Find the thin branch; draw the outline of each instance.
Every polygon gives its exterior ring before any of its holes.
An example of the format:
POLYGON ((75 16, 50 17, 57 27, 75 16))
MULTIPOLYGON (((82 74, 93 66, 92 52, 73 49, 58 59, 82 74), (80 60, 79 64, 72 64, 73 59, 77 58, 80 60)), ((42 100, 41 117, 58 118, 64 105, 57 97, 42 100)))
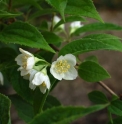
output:
POLYGON ((111 90, 108 86, 101 81, 98 81, 100 82, 96 82, 99 84, 111 94, 111 95, 118 96, 115 92, 111 90))
POLYGON ((59 52, 60 50, 55 46, 51 44, 50 45, 55 51, 59 52))
POLYGON ((12 0, 9 0, 8 5, 8 10, 11 10, 12 4, 12 0))

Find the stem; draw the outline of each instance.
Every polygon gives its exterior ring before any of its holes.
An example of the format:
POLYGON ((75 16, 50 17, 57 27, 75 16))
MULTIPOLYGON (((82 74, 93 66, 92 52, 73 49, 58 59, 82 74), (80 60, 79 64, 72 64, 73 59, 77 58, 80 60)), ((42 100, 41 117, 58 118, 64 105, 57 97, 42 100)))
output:
POLYGON ((12 0, 9 0, 8 5, 8 10, 11 10, 12 4, 12 0))
POLYGON ((118 96, 115 92, 111 90, 108 86, 101 81, 98 81, 100 82, 96 82, 99 84, 111 94, 111 95, 118 96))
POLYGON ((50 44, 50 45, 55 51, 59 52, 60 50, 56 47, 54 45, 50 44))
POLYGON ((39 112, 40 113, 44 112, 43 111, 43 107, 47 97, 49 93, 49 89, 44 95, 42 99, 42 101, 40 105, 39 112))
POLYGON ((40 105, 39 112, 40 113, 44 112, 43 111, 43 107, 47 97, 52 87, 55 83, 56 82, 52 83, 52 84, 50 88, 44 95, 42 99, 42 101, 40 105))

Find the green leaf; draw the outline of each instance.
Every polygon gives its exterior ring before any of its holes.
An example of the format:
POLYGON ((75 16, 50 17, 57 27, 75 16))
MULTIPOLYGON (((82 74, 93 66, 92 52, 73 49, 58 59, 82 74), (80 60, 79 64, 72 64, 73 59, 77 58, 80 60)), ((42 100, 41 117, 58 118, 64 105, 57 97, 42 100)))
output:
POLYGON ((49 43, 47 44, 55 44, 63 41, 63 39, 55 34, 51 32, 42 32, 42 34, 47 42, 49 43))
POLYGON ((92 55, 93 56, 90 56, 84 59, 86 60, 83 61, 92 61, 98 63, 98 60, 96 56, 92 55))
POLYGON ((16 51, 13 49, 9 47, 2 47, 4 48, 0 48, 0 57, 1 55, 0 63, 3 62, 10 60, 15 59, 15 58, 17 55, 16 51))
POLYGON ((62 24, 75 21, 82 21, 82 22, 86 21, 83 17, 77 16, 67 16, 69 17, 65 17, 65 22, 62 18, 54 27, 54 29, 55 29, 62 24))
POLYGON ((52 59, 54 55, 55 54, 50 52, 44 51, 40 51, 36 54, 35 54, 38 58, 42 58, 49 62, 50 64, 52 61, 52 59))
POLYGON ((22 13, 10 13, 6 11, 0 10, 0 18, 11 18, 22 15, 22 13))
POLYGON ((46 0, 49 4, 55 8, 61 15, 63 19, 64 20, 65 20, 64 13, 67 3, 67 0, 46 0))
POLYGON ((95 82, 100 81, 105 79, 110 78, 110 76, 106 70, 97 63, 96 63, 92 61, 88 61, 81 63, 81 65, 79 67, 78 72, 80 77, 84 80, 90 82, 95 82))
POLYGON ((68 124, 77 119, 81 117, 85 116, 89 114, 100 110, 105 108, 108 105, 95 105, 97 106, 92 106, 87 108, 81 107, 71 107, 73 106, 68 107, 58 106, 60 107, 55 107, 43 112, 43 113, 37 115, 29 124, 46 124, 44 123, 49 124, 68 124), (48 120, 47 118, 48 116, 48 120))
POLYGON ((89 32, 98 31, 106 30, 104 31, 111 30, 122 30, 122 27, 121 26, 110 23, 101 23, 97 22, 99 23, 93 23, 85 25, 84 26, 77 29, 73 34, 78 34, 86 32, 87 32, 91 31, 89 32))
POLYGON ((16 22, 8 26, 4 29, 2 30, 4 31, 0 32, 0 41, 4 42, 5 43, 16 43, 18 44, 27 46, 35 48, 41 48, 49 51, 54 52, 54 51, 47 43, 39 31, 33 26, 27 23, 21 22, 16 22))
POLYGON ((0 48, 0 58, 1 56, 0 63, 0 71, 7 70, 7 69, 12 67, 17 65, 15 65, 15 60, 14 60, 17 55, 16 51, 14 49, 7 47, 2 47, 4 48, 0 48))
POLYGON ((55 9, 51 8, 47 9, 45 11, 45 9, 37 11, 33 13, 29 16, 29 20, 34 19, 43 15, 46 15, 51 14, 55 12, 55 9))
POLYGON ((107 98, 104 93, 103 93, 99 91, 93 91, 89 93, 88 96, 90 100, 94 103, 99 104, 105 104, 109 102, 107 98))
POLYGON ((31 121, 34 116, 34 113, 32 105, 29 104, 20 97, 21 96, 16 95, 13 95, 9 96, 9 97, 14 105, 18 113, 19 117, 27 123, 27 122, 31 121))
POLYGON ((109 111, 113 114, 117 115, 122 116, 122 101, 120 100, 115 100, 114 102, 113 100, 108 108, 109 111))
MULTIPOLYGON (((113 120, 113 124, 117 124, 122 124, 122 117, 118 117, 114 119, 113 120)), ((112 124, 111 122, 106 123, 108 124, 112 124)))
POLYGON ((2 94, 0 94, 0 124, 9 124, 10 122, 9 123, 10 119, 10 107, 11 103, 9 99, 9 98, 2 94))
POLYGON ((18 1, 14 0, 13 2, 12 0, 12 7, 16 8, 17 7, 21 7, 29 5, 33 6, 39 9, 39 10, 43 9, 41 7, 37 2, 37 0, 24 0, 18 1))
POLYGON ((71 15, 80 16, 84 16, 96 19, 102 22, 103 22, 103 21, 96 10, 96 8, 95 8, 93 3, 92 0, 68 0, 67 6, 65 10, 65 13, 71 15))
POLYGON ((71 42, 65 46, 60 50, 59 55, 64 55, 69 53, 77 55, 78 54, 87 52, 91 51, 100 50, 113 50, 122 52, 122 43, 120 42, 120 38, 117 37, 112 35, 106 34, 94 34, 87 36, 81 39, 73 41, 74 42, 71 42))
POLYGON ((33 93, 31 89, 29 87, 29 81, 24 79, 22 78, 24 77, 21 77, 19 72, 18 72, 16 68, 12 70, 11 75, 11 79, 10 80, 14 89, 17 93, 18 94, 26 101, 32 104, 33 98, 33 94, 31 93, 33 93))

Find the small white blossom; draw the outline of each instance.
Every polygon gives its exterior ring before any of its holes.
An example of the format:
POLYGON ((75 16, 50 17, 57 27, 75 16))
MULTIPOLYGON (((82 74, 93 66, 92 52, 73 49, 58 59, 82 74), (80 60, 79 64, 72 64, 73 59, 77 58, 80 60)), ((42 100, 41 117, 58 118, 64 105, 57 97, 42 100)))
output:
POLYGON ((4 81, 3 75, 0 71, 0 84, 3 85, 4 81))
POLYGON ((74 21, 76 22, 72 22, 70 25, 70 34, 76 31, 78 28, 83 26, 83 23, 82 25, 80 21, 74 21))
POLYGON ((35 56, 34 58, 33 54, 29 53, 29 52, 24 50, 20 48, 19 49, 21 53, 21 54, 16 57, 15 60, 16 62, 17 60, 17 64, 20 65, 20 68, 18 68, 18 71, 21 71, 21 76, 27 75, 30 69, 32 69, 35 63, 35 56))
POLYGON ((72 80, 76 79, 76 78, 78 75, 77 71, 74 67, 76 64, 76 57, 74 55, 70 54, 66 54, 65 56, 61 56, 56 60, 58 61, 54 61, 51 66, 50 71, 53 76, 57 79, 60 80, 64 79, 68 80, 72 80))
POLYGON ((29 84, 30 89, 35 90, 36 86, 36 85, 32 83, 32 79, 33 80, 35 75, 38 71, 34 69, 31 69, 29 72, 29 74, 25 76, 27 77, 28 75, 29 78, 30 83, 29 84))
MULTIPOLYGON (((61 19, 57 16, 54 16, 53 22, 55 26, 61 19)), ((58 27, 63 30, 64 30, 64 24, 62 24, 58 27)))
POLYGON ((46 69, 47 68, 43 69, 42 71, 38 71, 34 69, 32 69, 30 70, 28 76, 29 74, 29 79, 30 83, 29 86, 32 90, 36 90, 34 89, 38 86, 39 87, 41 92, 44 94, 48 88, 49 91, 50 87, 50 80, 47 74, 46 69))

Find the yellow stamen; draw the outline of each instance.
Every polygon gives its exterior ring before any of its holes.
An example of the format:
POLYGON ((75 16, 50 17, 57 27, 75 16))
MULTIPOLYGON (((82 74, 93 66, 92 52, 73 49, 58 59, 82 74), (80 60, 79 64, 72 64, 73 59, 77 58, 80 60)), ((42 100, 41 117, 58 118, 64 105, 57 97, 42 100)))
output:
POLYGON ((41 85, 44 87, 46 87, 46 85, 44 81, 41 85))
POLYGON ((61 74, 62 73, 66 73, 70 68, 70 64, 65 60, 61 60, 57 62, 55 66, 55 69, 57 73, 61 74))

